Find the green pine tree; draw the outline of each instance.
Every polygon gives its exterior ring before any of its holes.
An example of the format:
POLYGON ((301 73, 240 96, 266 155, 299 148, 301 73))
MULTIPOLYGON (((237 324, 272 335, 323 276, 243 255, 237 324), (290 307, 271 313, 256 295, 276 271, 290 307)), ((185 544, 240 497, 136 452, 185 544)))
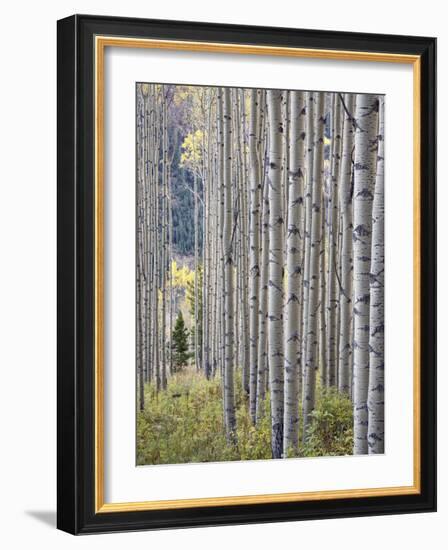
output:
POLYGON ((172 336, 173 360, 173 368, 174 372, 179 372, 187 363, 191 355, 188 351, 188 337, 189 335, 181 312, 179 311, 173 331, 172 336))

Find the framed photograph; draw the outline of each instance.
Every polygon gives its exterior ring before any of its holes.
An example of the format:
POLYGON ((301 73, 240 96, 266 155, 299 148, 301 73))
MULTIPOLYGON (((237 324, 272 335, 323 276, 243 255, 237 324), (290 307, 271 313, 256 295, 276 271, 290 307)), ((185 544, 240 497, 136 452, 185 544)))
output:
POLYGON ((436 137, 435 132, 436 40, 431 38, 74 15, 58 22, 58 527, 72 534, 435 511, 436 507, 436 137))

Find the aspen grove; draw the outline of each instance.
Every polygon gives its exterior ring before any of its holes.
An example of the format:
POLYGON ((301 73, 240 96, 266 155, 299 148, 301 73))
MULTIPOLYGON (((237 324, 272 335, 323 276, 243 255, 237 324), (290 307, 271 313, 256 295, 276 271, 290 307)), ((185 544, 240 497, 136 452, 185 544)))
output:
POLYGON ((136 93, 136 347, 137 379, 137 462, 144 464, 384 453, 384 96, 363 94, 209 87, 138 83, 136 93))

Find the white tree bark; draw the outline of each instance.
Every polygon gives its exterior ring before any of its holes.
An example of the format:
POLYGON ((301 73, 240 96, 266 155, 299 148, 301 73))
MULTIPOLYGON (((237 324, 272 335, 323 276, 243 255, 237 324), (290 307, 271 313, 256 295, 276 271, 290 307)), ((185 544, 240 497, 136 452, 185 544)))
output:
POLYGON ((384 454, 384 96, 379 99, 379 121, 377 167, 372 216, 372 256, 370 274, 370 335, 369 340, 370 364, 368 398, 368 448, 369 454, 384 454))
POLYGON ((265 408, 266 392, 268 384, 268 367, 269 363, 268 352, 268 334, 269 330, 268 321, 268 293, 269 271, 269 221, 270 215, 269 188, 267 181, 268 136, 266 91, 260 89, 260 103, 258 135, 258 150, 261 158, 260 167, 260 180, 262 184, 262 214, 260 230, 260 254, 261 262, 259 310, 258 366, 257 385, 257 423, 261 419, 265 412, 265 408))
POLYGON ((311 92, 305 93, 305 112, 306 121, 305 134, 305 159, 304 204, 304 222, 302 244, 303 254, 303 261, 302 316, 301 322, 302 328, 301 357, 302 355, 302 374, 301 378, 302 390, 301 394, 303 398, 305 371, 306 350, 308 335, 308 312, 310 281, 311 230, 312 208, 312 188, 314 145, 314 98, 311 92))
POLYGON ((250 352, 249 365, 249 391, 250 413, 253 424, 256 420, 257 377, 258 367, 259 309, 260 263, 260 191, 261 188, 259 158, 257 147, 258 113, 259 108, 258 103, 260 95, 258 90, 252 88, 250 98, 249 146, 250 205, 249 254, 249 306, 250 310, 249 327, 250 352))
MULTIPOLYGON (((315 406, 316 371, 318 367, 318 322, 319 280, 319 265, 321 230, 321 198, 324 173, 323 157, 324 141, 324 123, 323 119, 324 107, 323 94, 317 93, 313 95, 315 104, 314 123, 315 141, 313 163, 313 172, 311 181, 312 193, 312 203, 310 251, 309 266, 309 281, 307 323, 304 391, 303 408, 303 439, 307 441, 307 431, 311 421, 311 414, 315 406)), ((309 102, 308 109, 313 103, 309 102)))
MULTIPOLYGON (((245 90, 241 89, 238 95, 238 107, 240 123, 240 136, 241 141, 240 154, 240 190, 242 209, 241 232, 241 247, 242 251, 241 258, 242 271, 241 282, 241 290, 242 294, 241 301, 241 340, 242 344, 241 355, 241 361, 243 369, 243 382, 246 395, 249 391, 250 351, 251 344, 250 339, 250 307, 249 300, 250 296, 249 289, 249 257, 250 251, 245 243, 249 242, 250 224, 250 195, 250 187, 246 183, 249 179, 249 175, 247 155, 248 146, 247 137, 246 96, 245 90)), ((256 375, 255 378, 255 387, 254 391, 256 400, 256 375)), ((255 421, 255 414, 251 420, 255 421)))
POLYGON ((167 278, 166 274, 167 270, 168 246, 167 231, 168 233, 168 214, 167 199, 168 177, 168 142, 167 99, 167 87, 162 85, 162 246, 161 279, 162 306, 161 317, 161 354, 162 360, 161 383, 161 388, 166 390, 167 382, 167 370, 166 343, 166 310, 167 278))
POLYGON ((144 272, 145 264, 143 254, 143 233, 145 229, 144 217, 142 205, 145 191, 145 178, 144 173, 145 169, 146 141, 146 128, 147 124, 146 115, 146 95, 140 87, 140 94, 137 95, 137 144, 138 157, 140 161, 137 165, 137 184, 138 192, 137 196, 138 226, 138 230, 137 241, 138 245, 137 264, 137 282, 136 286, 137 298, 137 356, 138 392, 138 399, 139 409, 143 412, 145 405, 144 385, 145 379, 145 360, 148 352, 146 335, 144 329, 144 323, 143 321, 145 314, 143 301, 148 285, 144 283, 145 276, 144 272))
POLYGON ((318 329, 319 333, 318 344, 318 361, 320 372, 322 386, 326 387, 328 384, 328 362, 327 357, 328 353, 327 342, 328 307, 327 298, 327 284, 328 268, 327 245, 327 226, 328 198, 324 175, 322 183, 320 208, 321 226, 319 246, 319 291, 318 310, 316 314, 318 318, 318 329))
POLYGON ((288 190, 288 224, 286 240, 286 293, 284 342, 285 358, 284 369, 285 375, 284 445, 283 450, 285 457, 291 450, 294 454, 298 449, 299 428, 299 405, 301 342, 301 304, 302 276, 301 231, 303 213, 303 196, 305 133, 305 101, 303 92, 291 91, 290 96, 290 148, 288 190))
POLYGON ((154 229, 153 240, 154 244, 153 265, 153 271, 152 324, 152 335, 153 343, 151 347, 153 352, 154 377, 157 392, 161 389, 160 347, 159 342, 160 334, 159 323, 159 292, 160 260, 160 237, 159 233, 160 221, 159 211, 160 199, 159 168, 160 126, 160 92, 153 84, 152 89, 153 110, 154 109, 152 130, 153 134, 152 145, 152 176, 153 198, 153 225, 154 229))
POLYGON ((327 344, 328 377, 327 381, 329 386, 335 386, 337 382, 337 312, 339 308, 338 277, 337 268, 338 224, 339 212, 338 191, 341 151, 342 134, 341 123, 341 104, 336 94, 332 94, 331 127, 330 170, 327 220, 329 225, 328 240, 328 269, 327 292, 327 344))
POLYGON ((222 243, 224 256, 224 279, 225 289, 224 293, 225 299, 224 303, 225 321, 225 360, 224 381, 226 430, 229 441, 235 442, 236 432, 235 402, 234 393, 234 279, 233 238, 233 217, 232 198, 231 157, 232 151, 231 144, 232 130, 230 89, 225 87, 222 91, 223 99, 223 170, 224 216, 223 239, 222 243))
POLYGON ((267 322, 268 300, 269 262, 269 190, 266 182, 262 193, 263 197, 262 204, 261 251, 261 265, 260 288, 259 313, 258 359, 257 360, 258 367, 257 380, 257 404, 256 421, 258 422, 265 412, 265 395, 267 375, 267 368, 268 362, 267 349, 268 326, 267 322))
POLYGON ((269 90, 267 94, 269 123, 269 167, 267 181, 269 188, 270 214, 269 230, 270 234, 269 278, 268 289, 269 350, 269 377, 271 397, 271 436, 272 458, 281 458, 283 454, 284 391, 283 356, 283 251, 284 215, 282 211, 282 187, 281 183, 282 143, 283 124, 281 117, 281 110, 282 92, 277 90, 269 90))
POLYGON ((355 131, 354 119, 355 111, 355 94, 345 94, 338 97, 339 102, 344 102, 343 117, 343 139, 339 191, 340 210, 342 214, 341 274, 341 288, 339 296, 340 314, 338 372, 339 370, 338 387, 340 392, 351 394, 352 346, 351 330, 352 322, 353 254, 353 218, 352 214, 353 172, 352 156, 353 152, 355 131))
POLYGON ((354 425, 354 454, 367 454, 368 450, 367 440, 368 426, 368 418, 367 401, 369 377, 369 312, 370 294, 369 281, 371 254, 372 204, 375 180, 377 150, 378 114, 378 100, 376 96, 364 94, 358 94, 356 100, 356 123, 353 208, 353 224, 354 284, 353 293, 354 337, 353 341, 354 353, 353 379, 354 425))

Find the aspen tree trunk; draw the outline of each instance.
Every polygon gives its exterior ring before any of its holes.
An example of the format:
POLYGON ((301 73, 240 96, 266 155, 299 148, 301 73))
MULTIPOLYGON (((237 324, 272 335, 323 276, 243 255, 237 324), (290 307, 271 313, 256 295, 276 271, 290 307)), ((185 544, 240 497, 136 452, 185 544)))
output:
POLYGON ((168 342, 169 356, 169 375, 173 374, 172 331, 173 333, 173 306, 174 308, 173 299, 173 230, 172 207, 172 197, 171 172, 171 164, 168 171, 169 213, 168 221, 169 229, 169 338, 168 342))
POLYGON ((257 403, 256 420, 257 424, 265 412, 265 402, 268 379, 268 326, 267 322, 268 300, 269 262, 269 218, 270 214, 269 203, 269 187, 266 181, 267 155, 267 128, 265 111, 266 111, 266 90, 259 90, 258 103, 259 101, 259 120, 257 134, 257 150, 259 158, 259 168, 260 172, 259 177, 261 184, 261 198, 262 210, 260 224, 260 271, 259 304, 259 318, 258 322, 259 330, 258 342, 257 377, 257 403))
POLYGON ((340 392, 351 394, 352 346, 351 337, 352 315, 353 237, 352 197, 353 187, 353 164, 352 159, 355 131, 354 119, 355 109, 355 94, 350 94, 339 95, 338 102, 344 101, 344 111, 343 136, 339 191, 340 197, 340 210, 342 214, 341 273, 341 288, 339 296, 340 314, 338 372, 339 372, 338 387, 340 392))
POLYGON ((218 221, 219 251, 219 294, 220 298, 219 303, 219 329, 219 339, 220 343, 219 348, 219 365, 223 380, 223 399, 224 413, 226 409, 226 400, 227 396, 224 385, 225 358, 226 324, 225 308, 224 306, 226 298, 225 287, 225 255, 224 251, 223 234, 225 211, 224 169, 224 127, 223 104, 223 88, 218 88, 218 107, 217 111, 218 127, 218 192, 219 198, 218 221))
POLYGON ((315 391, 317 363, 318 323, 317 315, 318 311, 319 289, 319 264, 321 229, 321 197, 323 178, 324 120, 323 122, 324 102, 322 93, 315 93, 314 97, 315 103, 314 124, 315 134, 315 143, 313 159, 313 173, 311 182, 312 190, 312 203, 310 251, 309 266, 309 287, 307 321, 307 331, 305 365, 305 372, 303 410, 303 433, 304 441, 307 441, 307 432, 311 419, 311 414, 315 406, 315 391))
POLYGON ((153 137, 151 130, 152 108, 150 102, 149 85, 144 87, 145 116, 145 144, 143 157, 144 161, 144 165, 142 169, 144 175, 145 189, 142 198, 145 202, 145 207, 143 226, 146 227, 145 233, 148 244, 147 254, 145 259, 146 281, 146 288, 142 290, 144 294, 141 299, 144 301, 145 317, 145 333, 144 337, 145 341, 145 381, 150 382, 153 367, 151 357, 152 350, 151 343, 151 338, 153 322, 153 313, 151 309, 152 290, 153 280, 153 233, 151 225, 153 205, 151 199, 151 194, 153 186, 152 175, 152 167, 151 163, 152 159, 151 152, 153 137))
MULTIPOLYGON (((144 376, 143 363, 141 353, 141 345, 140 348, 140 354, 136 357, 138 357, 138 378, 139 400, 139 407, 140 411, 143 411, 145 407, 144 384, 144 376)), ((142 342, 143 332, 142 322, 141 301, 141 288, 140 284, 137 284, 137 308, 138 330, 137 334, 140 342, 142 342)))
POLYGON ((211 351, 213 344, 213 337, 211 313, 213 307, 212 284, 211 262, 213 251, 213 245, 211 237, 211 231, 212 221, 210 213, 211 209, 212 185, 212 125, 211 118, 213 109, 211 91, 207 98, 209 101, 209 106, 207 122, 207 146, 204 155, 207 159, 206 170, 206 175, 203 188, 204 208, 204 239, 203 243, 204 257, 203 263, 204 267, 203 313, 203 353, 204 369, 206 377, 210 379, 211 373, 211 351))
POLYGON ((233 226, 232 230, 233 242, 234 271, 235 275, 234 302, 235 306, 234 315, 234 360, 235 368, 241 367, 242 380, 244 389, 244 378, 246 377, 247 365, 244 361, 244 352, 245 344, 243 338, 244 325, 243 288, 244 287, 243 278, 246 276, 242 246, 242 240, 244 237, 244 219, 245 215, 242 188, 243 190, 242 180, 241 127, 240 104, 238 90, 232 88, 231 93, 231 101, 233 106, 232 125, 232 167, 233 171, 232 180, 233 184, 232 189, 232 203, 234 207, 233 216, 233 226))
POLYGON ((154 256, 153 279, 153 302, 152 306, 153 326, 152 334, 153 340, 153 361, 155 366, 154 371, 157 392, 161 387, 160 359, 159 348, 159 275, 160 264, 159 231, 159 207, 160 201, 159 166, 160 126, 160 109, 158 91, 152 85, 154 109, 153 124, 152 133, 153 131, 153 157, 152 164, 153 168, 154 208, 154 218, 153 222, 154 232, 154 256))
POLYGON ((258 108, 259 91, 252 88, 250 99, 249 151, 250 197, 250 223, 249 246, 250 250, 249 259, 249 292, 250 322, 249 326, 250 356, 249 362, 250 368, 249 382, 250 412, 252 423, 256 421, 258 356, 259 320, 260 254, 260 187, 261 189, 259 158, 257 150, 258 108))
MULTIPOLYGON (((145 406, 144 389, 144 341, 142 301, 143 260, 141 251, 141 247, 143 226, 143 221, 141 213, 139 217, 138 234, 138 249, 139 253, 137 257, 137 320, 138 324, 137 337, 138 346, 137 347, 137 365, 139 396, 139 408, 142 412, 145 406)), ((137 211, 141 212, 141 202, 144 190, 143 191, 144 174, 145 166, 144 162, 146 117, 145 116, 145 103, 142 95, 138 104, 140 110, 139 115, 139 123, 137 135, 137 147, 139 154, 139 158, 144 160, 138 164, 138 178, 137 182, 138 188, 138 196, 139 202, 137 211)))
POLYGON ((290 94, 290 136, 288 194, 288 223, 286 241, 286 265, 287 281, 286 294, 284 343, 285 355, 285 382, 284 439, 283 452, 286 457, 289 451, 296 452, 298 447, 299 430, 299 404, 301 344, 300 316, 301 307, 302 271, 301 242, 301 228, 303 213, 303 197, 305 110, 304 93, 293 91, 290 94))
POLYGON ((208 303, 208 288, 207 284, 208 272, 208 251, 209 247, 208 238, 208 230, 207 207, 208 203, 207 196, 207 190, 209 186, 208 178, 207 157, 205 142, 206 131, 207 133, 204 105, 208 89, 204 89, 201 98, 201 107, 203 114, 203 130, 201 147, 202 167, 202 286, 201 291, 202 295, 201 314, 201 332, 202 336, 201 343, 201 352, 202 368, 205 376, 208 378, 208 371, 206 342, 209 341, 207 317, 208 303))
POLYGON ((261 262, 259 312, 259 323, 258 352, 257 361, 258 369, 257 376, 256 421, 258 422, 265 412, 265 398, 268 362, 267 357, 267 347, 268 327, 267 320, 268 298, 269 264, 269 191, 267 182, 262 189, 262 227, 260 228, 261 234, 261 262))
POLYGON ((269 187, 270 217, 269 221, 270 243, 268 296, 269 344, 269 378, 271 397, 271 445, 273 458, 282 458, 283 452, 284 395, 283 352, 283 248, 284 216, 282 210, 282 182, 281 175, 283 122, 281 118, 281 112, 282 92, 275 90, 267 90, 269 125, 269 166, 267 182, 269 187))
POLYGON ((371 256, 372 203, 375 180, 375 172, 377 152, 378 112, 378 100, 376 96, 364 94, 358 94, 356 100, 356 123, 353 208, 353 250, 354 260, 353 317, 354 325, 353 330, 354 364, 353 368, 354 434, 354 454, 367 454, 368 450, 367 440, 368 426, 368 418, 367 401, 369 377, 369 310, 370 296, 369 279, 371 256))
POLYGON ((147 206, 146 211, 146 223, 149 235, 148 236, 150 244, 147 260, 147 283, 145 299, 148 311, 147 330, 146 336, 147 344, 147 354, 146 359, 147 365, 145 382, 152 382, 154 370, 153 355, 153 336, 154 316, 152 307, 154 276, 154 228, 153 224, 154 208, 153 198, 154 188, 153 176, 154 168, 152 162, 154 112, 153 105, 153 93, 149 85, 145 86, 142 85, 142 90, 144 90, 146 107, 145 108, 145 115, 146 121, 145 125, 146 145, 144 154, 145 166, 145 176, 147 180, 146 190, 145 194, 147 206))
POLYGON ((146 183, 145 187, 144 198, 146 205, 145 219, 147 239, 149 243, 146 260, 146 290, 144 298, 146 311, 146 328, 145 332, 146 348, 146 358, 145 381, 150 383, 152 375, 152 353, 151 338, 154 320, 154 315, 152 309, 153 281, 154 241, 154 229, 152 226, 154 205, 152 199, 152 190, 154 186, 152 177, 153 173, 151 150, 153 146, 153 136, 151 124, 151 120, 153 116, 149 110, 149 86, 142 87, 145 91, 145 138, 144 165, 143 169, 146 183))
POLYGON ((225 363, 224 376, 225 412, 227 435, 229 441, 234 442, 236 438, 236 425, 234 391, 234 282, 233 237, 232 233, 233 225, 231 166, 232 159, 231 154, 232 123, 231 116, 230 90, 224 87, 223 92, 223 167, 224 217, 223 236, 225 299, 224 303, 225 321, 225 363))
POLYGON ((286 231, 288 227, 288 218, 289 212, 288 208, 289 192, 289 170, 290 148, 290 92, 286 89, 282 95, 282 112, 281 116, 283 121, 283 128, 282 137, 283 141, 282 146, 283 153, 282 158, 282 187, 283 191, 282 196, 282 210, 284 213, 284 227, 286 231))
MULTIPOLYGON (((171 376, 173 373, 173 350, 172 343, 173 321, 174 309, 173 278, 173 218, 172 214, 173 208, 172 170, 172 165, 175 151, 178 145, 178 131, 175 127, 173 141, 173 151, 171 157, 168 161, 166 190, 167 196, 167 219, 168 245, 168 264, 167 268, 168 284, 168 352, 167 375, 171 376)), ((167 141, 167 147, 169 151, 169 141, 167 141)))
POLYGON ((338 200, 338 188, 340 164, 342 135, 341 124, 341 104, 336 94, 332 94, 332 106, 331 115, 332 119, 331 128, 331 154, 330 159, 331 169, 329 182, 330 186, 328 197, 329 199, 327 217, 329 226, 328 257, 327 305, 327 340, 326 345, 327 349, 328 371, 328 386, 335 386, 337 381, 337 312, 339 308, 337 272, 338 220, 339 215, 338 200))
POLYGON ((305 136, 305 172, 304 207, 303 254, 303 273, 302 306, 302 340, 301 344, 302 352, 302 395, 304 388, 306 352, 306 348, 308 337, 308 323, 310 275, 311 235, 312 205, 312 190, 314 147, 314 98, 311 92, 305 93, 305 115, 306 119, 305 136))
POLYGON ((150 319, 150 310, 148 297, 150 290, 150 286, 148 280, 150 269, 149 261, 150 255, 150 244, 148 236, 148 227, 146 211, 147 207, 146 202, 148 194, 149 180, 147 174, 148 162, 148 143, 147 134, 148 124, 147 101, 147 87, 142 87, 142 134, 140 175, 141 179, 140 186, 138 190, 140 195, 140 230, 139 237, 142 243, 141 268, 140 295, 140 315, 142 315, 141 327, 142 335, 141 341, 142 347, 142 358, 143 382, 148 379, 148 374, 150 366, 150 360, 149 356, 150 348, 149 341, 150 319))
POLYGON ((213 159, 212 167, 213 179, 212 196, 217 198, 211 203, 212 213, 212 220, 213 228, 212 232, 213 238, 213 266, 212 270, 213 280, 212 284, 213 288, 213 308, 212 312, 213 326, 213 332, 212 363, 211 367, 212 371, 212 376, 216 376, 216 372, 219 363, 220 341, 219 337, 221 330, 220 324, 219 299, 220 294, 219 283, 221 272, 220 267, 219 250, 220 252, 219 229, 220 201, 220 190, 218 170, 219 144, 220 137, 218 119, 218 107, 221 103, 217 95, 214 104, 215 105, 216 117, 214 132, 216 132, 216 140, 213 145, 213 159))
POLYGON ((223 400, 223 411, 225 431, 227 435, 227 399, 228 395, 225 385, 225 337, 226 331, 225 302, 226 298, 225 291, 224 247, 223 240, 223 231, 225 211, 224 192, 224 127, 223 104, 223 89, 218 87, 217 98, 217 127, 218 131, 217 146, 217 190, 218 194, 217 217, 217 240, 218 272, 219 274, 217 284, 218 298, 218 317, 219 321, 217 325, 218 331, 218 367, 221 380, 223 400))
POLYGON ((326 237, 326 233, 327 199, 325 185, 322 181, 321 194, 321 223, 319 261, 319 299, 317 309, 319 337, 317 342, 318 348, 318 355, 322 386, 326 387, 328 383, 327 341, 327 317, 328 309, 326 300, 327 276, 326 237))
POLYGON ((143 321, 144 317, 144 311, 142 306, 143 282, 142 255, 142 243, 139 243, 139 251, 137 259, 138 276, 137 285, 137 300, 138 298, 137 307, 137 332, 139 345, 137 358, 138 362, 138 375, 139 397, 139 406, 140 410, 144 410, 145 403, 144 392, 144 350, 143 352, 144 344, 144 325, 143 321))
POLYGON ((168 150, 167 105, 166 95, 167 91, 165 85, 162 88, 162 177, 162 266, 161 271, 162 293, 162 316, 161 339, 162 347, 161 351, 162 359, 162 364, 161 385, 162 389, 166 389, 167 383, 166 338, 166 279, 167 257, 167 239, 168 219, 167 198, 168 176, 168 150))
MULTIPOLYGON (((196 168, 193 168, 193 175, 194 199, 194 305, 194 358, 196 370, 198 372, 200 367, 199 360, 199 344, 198 340, 199 332, 199 319, 198 315, 199 311, 198 304, 198 285, 199 281, 198 272, 199 268, 198 259, 198 227, 199 223, 198 216, 198 185, 196 168)), ((193 138, 193 150, 195 150, 195 146, 194 137, 193 138)), ((193 137, 194 135, 194 128, 193 130, 193 137)))
MULTIPOLYGON (((241 278, 242 274, 241 241, 241 202, 239 174, 240 140, 239 135, 238 113, 235 89, 232 89, 230 96, 231 103, 234 107, 231 113, 232 118, 231 135, 231 171, 232 193, 231 202, 233 206, 232 215, 232 256, 234 260, 232 273, 234 278, 234 361, 235 369, 242 365, 240 361, 240 322, 241 304, 239 298, 242 283, 241 278)), ((243 365, 242 374, 245 370, 243 365)))
POLYGON ((377 155, 375 188, 373 201, 372 224, 372 256, 370 274, 370 332, 369 341, 370 361, 368 399, 368 448, 369 454, 384 454, 384 97, 380 97, 379 110, 378 155, 377 155))
MULTIPOLYGON (((238 101, 241 120, 241 136, 242 140, 241 155, 241 163, 240 190, 242 202, 242 262, 243 266, 242 289, 243 294, 242 299, 242 360, 245 374, 244 381, 244 387, 247 394, 249 391, 250 352, 251 345, 249 336, 250 332, 249 306, 249 250, 247 244, 249 241, 249 232, 250 214, 249 210, 250 198, 250 187, 247 183, 249 179, 247 154, 248 150, 247 136, 246 97, 245 90, 241 89, 238 97, 238 101)), ((255 383, 255 392, 256 390, 256 381, 255 383)))

